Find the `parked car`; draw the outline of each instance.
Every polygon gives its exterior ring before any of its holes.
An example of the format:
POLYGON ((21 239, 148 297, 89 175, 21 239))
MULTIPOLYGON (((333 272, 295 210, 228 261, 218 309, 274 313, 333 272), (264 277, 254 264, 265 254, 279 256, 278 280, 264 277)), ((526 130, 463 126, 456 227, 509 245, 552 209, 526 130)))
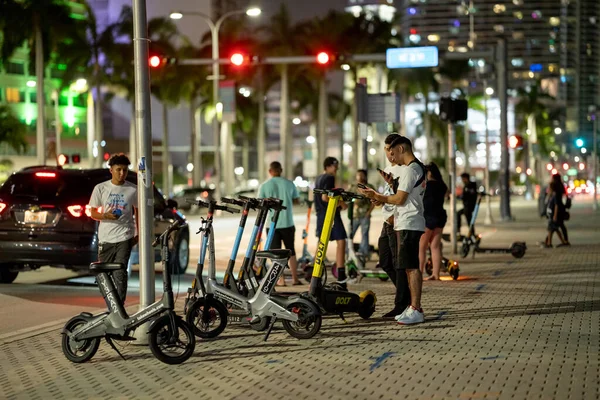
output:
MULTIPOLYGON (((111 179, 109 169, 74 170, 57 167, 41 166, 43 167, 29 167, 12 174, 0 188, 0 283, 10 283, 15 280, 19 272, 44 266, 60 267, 75 270, 87 270, 90 263, 96 261, 98 245, 97 230, 98 222, 91 219, 88 203, 95 185, 111 179)), ((177 209, 177 203, 172 200, 165 200, 159 191, 154 187, 154 217, 153 232, 157 236, 175 220, 185 221, 185 217, 177 209)), ((189 259, 189 231, 187 227, 178 231, 174 238, 170 259, 170 266, 174 272, 181 273, 185 272, 189 259)), ((127 181, 137 184, 137 175, 129 172, 127 181)), ((130 264, 138 257, 136 246, 132 252, 130 264)), ((155 248, 155 259, 160 261, 160 250, 155 248)))
POLYGON ((196 211, 197 207, 192 204, 198 200, 209 201, 214 200, 214 195, 215 189, 206 187, 193 187, 184 189, 178 192, 173 196, 173 200, 177 201, 179 209, 183 211, 196 211))

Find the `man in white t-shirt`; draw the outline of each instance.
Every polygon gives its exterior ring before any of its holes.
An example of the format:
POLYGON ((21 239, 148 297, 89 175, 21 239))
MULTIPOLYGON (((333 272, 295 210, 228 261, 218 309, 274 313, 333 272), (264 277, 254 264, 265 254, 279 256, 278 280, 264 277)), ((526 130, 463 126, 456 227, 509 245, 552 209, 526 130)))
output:
POLYGON ((137 214, 137 185, 126 181, 130 160, 123 154, 118 154, 111 157, 108 163, 112 177, 111 180, 96 185, 92 193, 89 204, 91 208, 91 216, 94 220, 99 221, 98 232, 98 261, 123 264, 123 269, 112 272, 111 276, 122 302, 125 302, 127 287, 127 264, 133 247, 137 242, 138 237, 137 214))
MULTIPOLYGON (((405 270, 407 275, 411 294, 411 304, 400 314, 395 317, 399 324, 405 325, 424 322, 423 311, 421 307, 422 276, 419 267, 419 246, 420 238, 425 230, 425 223, 423 201, 423 197, 426 185, 425 168, 414 155, 411 141, 407 138, 399 135, 384 146, 389 160, 401 166, 398 172, 397 181, 397 188, 394 194, 386 196, 369 189, 362 189, 364 195, 378 202, 395 205, 394 224, 397 240, 397 250, 396 269, 405 270)), ((387 183, 391 183, 391 177, 387 183)))

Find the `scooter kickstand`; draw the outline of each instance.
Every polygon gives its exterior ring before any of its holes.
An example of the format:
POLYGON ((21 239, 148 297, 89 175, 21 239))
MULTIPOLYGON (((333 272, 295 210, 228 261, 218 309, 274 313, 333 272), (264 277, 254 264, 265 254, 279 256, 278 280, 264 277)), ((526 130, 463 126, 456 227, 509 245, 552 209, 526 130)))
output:
POLYGON ((123 360, 127 360, 125 358, 117 348, 109 336, 106 336, 105 338, 107 342, 119 355, 123 360))
POLYGON ((277 319, 276 317, 272 317, 269 327, 265 335, 264 340, 266 342, 270 334, 277 319))
POLYGON ((339 313, 339 317, 343 320, 344 323, 347 323, 347 321, 344 316, 343 313, 339 313))

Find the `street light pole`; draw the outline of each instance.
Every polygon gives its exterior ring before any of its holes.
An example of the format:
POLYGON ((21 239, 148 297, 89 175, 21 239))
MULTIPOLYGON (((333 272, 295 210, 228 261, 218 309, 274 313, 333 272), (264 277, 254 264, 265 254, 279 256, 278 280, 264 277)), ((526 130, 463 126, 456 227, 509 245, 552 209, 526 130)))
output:
POLYGON ((596 211, 598 210, 597 192, 598 167, 597 137, 598 119, 599 114, 597 110, 594 110, 593 119, 593 171, 592 175, 593 179, 593 210, 596 211))
MULTIPOLYGON (((211 32, 213 87, 213 104, 215 108, 215 116, 213 120, 213 143, 215 147, 214 158, 214 165, 217 172, 216 198, 220 198, 221 194, 221 184, 223 180, 222 165, 222 161, 219 152, 219 147, 220 129, 217 112, 216 112, 219 101, 219 86, 220 76, 219 53, 219 30, 224 21, 229 17, 234 15, 245 14, 249 16, 260 16, 261 10, 257 8, 250 8, 246 10, 236 10, 225 13, 214 23, 210 16, 204 13, 195 11, 189 12, 172 12, 169 18, 176 19, 180 19, 185 15, 199 16, 208 24, 211 32)), ((197 148, 192 150, 194 153, 199 151, 200 144, 196 143, 197 148)))

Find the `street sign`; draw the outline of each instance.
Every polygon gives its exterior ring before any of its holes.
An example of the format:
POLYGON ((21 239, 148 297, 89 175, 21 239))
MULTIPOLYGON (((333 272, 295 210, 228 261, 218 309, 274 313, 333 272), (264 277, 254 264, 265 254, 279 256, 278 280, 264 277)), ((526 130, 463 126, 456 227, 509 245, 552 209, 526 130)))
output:
POLYGON ((434 46, 426 46, 424 47, 392 48, 387 49, 386 54, 386 66, 391 69, 400 68, 437 67, 439 61, 438 48, 434 46))
POLYGON ((368 123, 387 122, 400 122, 400 97, 395 93, 387 93, 383 94, 368 94, 367 107, 367 121, 363 121, 368 123))
POLYGON ((231 80, 219 82, 220 100, 223 106, 222 115, 222 121, 231 123, 235 122, 236 116, 235 88, 235 82, 231 80))

